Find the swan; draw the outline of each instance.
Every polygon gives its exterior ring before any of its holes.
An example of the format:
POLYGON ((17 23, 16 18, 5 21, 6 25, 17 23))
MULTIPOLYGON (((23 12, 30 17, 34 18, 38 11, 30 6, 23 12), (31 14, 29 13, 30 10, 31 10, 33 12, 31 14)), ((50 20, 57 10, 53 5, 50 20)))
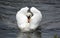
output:
POLYGON ((38 27, 40 23, 42 18, 42 14, 41 13, 38 9, 34 7, 28 8, 29 7, 25 7, 23 8, 22 8, 17 12, 16 17, 17 23, 19 28, 22 32, 26 32, 29 31, 34 30, 38 27), (29 9, 30 11, 31 12, 28 11, 29 9))

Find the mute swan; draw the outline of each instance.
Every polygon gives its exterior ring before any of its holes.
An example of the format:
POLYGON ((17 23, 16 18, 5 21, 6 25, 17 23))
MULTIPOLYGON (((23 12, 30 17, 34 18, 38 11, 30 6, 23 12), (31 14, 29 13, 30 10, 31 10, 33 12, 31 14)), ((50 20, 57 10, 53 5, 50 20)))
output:
POLYGON ((23 7, 25 8, 20 8, 22 9, 18 11, 16 15, 16 18, 18 26, 21 30, 22 32, 26 32, 29 31, 34 30, 38 27, 40 22, 42 18, 42 15, 40 11, 34 7, 29 8, 27 7, 23 7), (30 9, 30 12, 27 11, 30 9))

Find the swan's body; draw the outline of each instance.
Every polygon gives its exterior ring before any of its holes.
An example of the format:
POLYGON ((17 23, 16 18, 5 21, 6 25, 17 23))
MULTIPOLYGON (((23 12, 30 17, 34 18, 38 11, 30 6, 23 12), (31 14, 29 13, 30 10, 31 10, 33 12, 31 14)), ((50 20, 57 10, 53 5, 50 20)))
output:
POLYGON ((29 8, 27 7, 25 7, 23 8, 17 12, 16 17, 18 26, 22 31, 26 32, 27 31, 34 30, 38 27, 40 22, 42 18, 42 16, 41 12, 34 7, 31 7, 30 10, 32 13, 28 12, 29 8), (33 14, 33 15, 32 16, 32 14, 33 14))

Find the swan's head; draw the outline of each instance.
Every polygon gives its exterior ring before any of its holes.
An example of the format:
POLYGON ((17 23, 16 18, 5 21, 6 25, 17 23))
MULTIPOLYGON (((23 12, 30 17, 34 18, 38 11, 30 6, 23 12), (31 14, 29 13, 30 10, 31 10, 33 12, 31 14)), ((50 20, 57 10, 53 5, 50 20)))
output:
POLYGON ((28 12, 26 15, 28 19, 28 23, 30 23, 30 20, 32 16, 33 16, 31 12, 28 12))

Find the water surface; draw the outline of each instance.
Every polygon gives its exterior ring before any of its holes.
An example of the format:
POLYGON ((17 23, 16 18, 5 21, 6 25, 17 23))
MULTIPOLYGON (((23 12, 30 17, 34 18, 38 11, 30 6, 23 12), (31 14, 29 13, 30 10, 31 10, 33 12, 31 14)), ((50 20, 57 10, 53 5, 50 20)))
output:
POLYGON ((0 37, 3 38, 53 38, 56 33, 58 37, 59 38, 60 38, 60 1, 58 0, 45 0, 47 1, 42 0, 38 1, 40 0, 35 1, 37 0, 0 0, 0 37), (17 25, 15 16, 18 10, 19 10, 23 7, 26 7, 24 6, 32 7, 33 6, 40 10, 43 16, 42 20, 40 24, 41 27, 38 27, 38 30, 36 32, 30 33, 22 33, 18 30, 18 26, 17 25), (41 29, 41 30, 40 31, 40 29, 41 29))

